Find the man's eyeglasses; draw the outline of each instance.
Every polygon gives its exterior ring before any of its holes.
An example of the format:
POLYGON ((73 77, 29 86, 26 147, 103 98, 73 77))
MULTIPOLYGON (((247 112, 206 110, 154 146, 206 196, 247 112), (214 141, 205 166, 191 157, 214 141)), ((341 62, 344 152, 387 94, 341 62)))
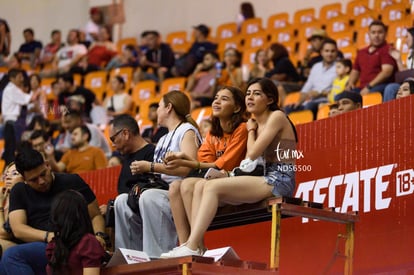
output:
POLYGON ((110 137, 111 142, 114 143, 115 143, 115 141, 116 137, 126 128, 121 128, 123 129, 118 130, 115 134, 110 137))

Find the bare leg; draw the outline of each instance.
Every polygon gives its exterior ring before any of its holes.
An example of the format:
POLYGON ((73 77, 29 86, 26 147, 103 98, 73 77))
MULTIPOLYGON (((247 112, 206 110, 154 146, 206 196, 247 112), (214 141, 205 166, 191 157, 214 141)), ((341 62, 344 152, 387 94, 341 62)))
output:
POLYGON ((184 179, 180 187, 181 196, 183 201, 186 214, 186 215, 190 225, 191 224, 192 210, 194 186, 201 179, 199 178, 188 178, 184 179))
POLYGON ((180 192, 180 187, 184 181, 178 180, 171 182, 169 189, 169 193, 168 193, 170 204, 172 214, 178 237, 179 243, 181 244, 187 241, 190 231, 189 221, 188 221, 185 210, 182 198, 180 192))
POLYGON ((186 246, 192 250, 196 250, 203 238, 204 234, 214 217, 220 202, 224 202, 229 204, 250 203, 256 202, 271 196, 272 194, 272 186, 266 183, 263 177, 245 176, 241 176, 235 177, 205 181, 203 194, 199 209, 186 246))
POLYGON ((195 184, 193 193, 192 208, 192 212, 190 216, 188 216, 189 218, 191 227, 193 226, 198 213, 198 212, 202 198, 203 191, 204 187, 204 185, 207 180, 203 179, 199 179, 199 181, 195 184))

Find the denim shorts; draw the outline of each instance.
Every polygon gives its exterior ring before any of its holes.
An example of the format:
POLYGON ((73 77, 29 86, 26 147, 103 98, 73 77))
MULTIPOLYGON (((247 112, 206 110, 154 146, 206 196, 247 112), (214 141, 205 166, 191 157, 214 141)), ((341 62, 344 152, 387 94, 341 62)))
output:
POLYGON ((265 178, 266 183, 273 186, 272 192, 274 196, 279 197, 283 196, 292 197, 294 192, 295 186, 295 173, 293 168, 294 164, 280 163, 266 163, 266 167, 265 178))

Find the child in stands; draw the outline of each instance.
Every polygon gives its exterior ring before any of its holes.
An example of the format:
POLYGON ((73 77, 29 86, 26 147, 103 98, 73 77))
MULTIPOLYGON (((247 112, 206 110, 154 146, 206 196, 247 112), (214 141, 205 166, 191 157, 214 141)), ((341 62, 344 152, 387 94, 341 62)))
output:
POLYGON ((48 244, 46 248, 46 254, 48 258, 47 274, 84 274, 95 275, 100 274, 101 263, 105 252, 102 246, 95 236, 90 218, 88 212, 87 203, 81 194, 73 190, 69 190, 59 194, 55 199, 51 208, 51 220, 54 231, 54 238, 48 244))
POLYGON ((332 88, 329 94, 328 95, 328 99, 330 103, 334 103, 335 101, 334 100, 335 96, 344 91, 346 86, 348 82, 350 72, 352 69, 352 61, 348 59, 342 59, 336 62, 336 72, 337 76, 333 81, 332 88))

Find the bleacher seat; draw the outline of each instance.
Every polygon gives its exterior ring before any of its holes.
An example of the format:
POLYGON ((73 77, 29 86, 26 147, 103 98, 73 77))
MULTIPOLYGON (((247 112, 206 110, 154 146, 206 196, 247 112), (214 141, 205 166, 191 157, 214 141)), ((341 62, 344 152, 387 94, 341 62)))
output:
POLYGON ((281 13, 270 15, 267 21, 267 26, 266 28, 267 32, 271 32, 276 30, 279 29, 287 27, 290 25, 289 20, 289 14, 285 12, 281 13))
POLYGON ((254 33, 256 33, 262 30, 262 19, 259 17, 255 17, 257 18, 250 18, 243 21, 241 27, 240 33, 244 35, 250 35, 254 33))
POLYGON ((327 118, 329 117, 329 113, 330 109, 329 105, 324 105, 320 107, 319 106, 316 119, 318 120, 322 119, 327 118))
POLYGON ((218 25, 217 29, 216 30, 216 42, 221 41, 219 40, 231 38, 237 35, 238 35, 237 29, 237 25, 235 22, 231 22, 229 23, 225 23, 218 25))
POLYGON ((129 38, 125 38, 118 40, 117 44, 117 49, 120 54, 125 47, 125 46, 130 45, 137 46, 137 39, 134 37, 127 37, 129 38))
POLYGON ((303 111, 299 111, 293 112, 288 115, 293 124, 296 125, 312 122, 313 120, 313 115, 312 111, 308 110, 301 110, 303 111))
POLYGON ((104 93, 106 92, 107 84, 107 72, 105 71, 97 71, 95 72, 91 72, 86 75, 84 79, 84 84, 85 88, 87 88, 93 91, 98 99, 102 101, 104 97, 104 93))
POLYGON ((300 28, 302 24, 304 24, 312 22, 316 20, 315 17, 315 9, 313 8, 308 8, 306 9, 296 10, 293 17, 293 24, 294 24, 296 28, 300 28))
POLYGON ((161 84, 160 90, 160 94, 163 95, 173 90, 175 90, 184 91, 187 78, 185 77, 177 77, 173 78, 168 78, 164 80, 161 84))
POLYGON ((285 106, 295 104, 300 100, 301 93, 299 91, 297 92, 292 92, 286 95, 286 96, 283 102, 283 106, 285 106))
POLYGON ((197 108, 191 111, 191 116, 197 123, 199 126, 201 122, 206 119, 210 119, 212 114, 212 107, 208 106, 206 107, 197 108))
POLYGON ((363 102, 363 106, 364 108, 379 104, 383 103, 382 102, 382 94, 379 92, 372 92, 368 94, 362 96, 363 102))
POLYGON ((144 80, 146 81, 141 81, 135 85, 132 91, 132 99, 136 107, 137 106, 138 106, 144 101, 156 98, 156 82, 153 80, 144 80))
POLYGON ((340 2, 336 2, 336 3, 327 4, 322 6, 319 12, 319 21, 324 22, 331 19, 339 16, 342 15, 342 5, 340 2))

